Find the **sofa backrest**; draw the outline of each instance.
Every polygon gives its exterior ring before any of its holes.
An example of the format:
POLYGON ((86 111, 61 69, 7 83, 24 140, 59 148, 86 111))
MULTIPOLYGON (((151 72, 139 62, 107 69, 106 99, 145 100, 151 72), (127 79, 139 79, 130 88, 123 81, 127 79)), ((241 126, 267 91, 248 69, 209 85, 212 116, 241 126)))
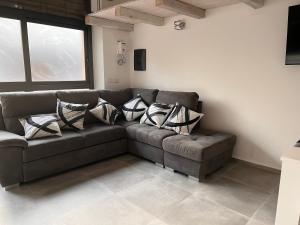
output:
POLYGON ((0 102, 0 130, 5 130, 5 127, 2 114, 2 106, 0 102))
POLYGON ((63 101, 78 104, 89 104, 87 113, 85 119, 85 124, 89 124, 99 122, 99 120, 92 115, 89 111, 89 110, 93 108, 97 105, 99 96, 99 92, 95 90, 68 90, 64 91, 57 91, 57 98, 63 101))
POLYGON ((98 92, 101 98, 107 101, 116 107, 120 109, 122 108, 123 104, 127 102, 132 98, 132 94, 130 89, 125 89, 123 90, 116 91, 106 90, 99 90, 98 92))
MULTIPOLYGON (((186 106, 198 112, 202 112, 202 102, 198 101, 199 97, 197 93, 193 92, 158 91, 157 89, 147 89, 134 88, 130 89, 126 89, 118 91, 102 90, 78 90, 56 91, 28 92, 0 93, 0 130, 6 129, 7 131, 21 135, 24 135, 24 131, 19 119, 19 118, 30 115, 56 113, 57 98, 63 101, 81 104, 89 103, 89 109, 94 108, 97 104, 99 96, 100 97, 106 100, 115 106, 121 109, 124 103, 125 103, 137 95, 140 94, 149 105, 156 101, 163 103, 174 104, 177 102, 186 106)), ((88 112, 86 119, 87 124, 96 122, 100 122, 95 117, 88 112)))
POLYGON ((22 126, 20 122, 19 123, 19 118, 30 115, 39 114, 51 113, 55 113, 56 109, 56 93, 53 91, 47 91, 45 92, 23 92, 5 93, 0 95, 0 99, 2 106, 2 112, 4 124, 7 131, 20 135, 24 135, 24 131, 22 126))
POLYGON ((132 95, 132 97, 137 97, 135 96, 140 95, 147 104, 150 105, 154 102, 155 102, 157 95, 159 91, 158 89, 149 89, 137 88, 133 88, 131 89, 132 95))
POLYGON ((170 104, 176 104, 176 102, 185 106, 195 111, 198 111, 198 105, 199 95, 195 92, 186 92, 166 91, 159 91, 156 98, 156 102, 170 104))

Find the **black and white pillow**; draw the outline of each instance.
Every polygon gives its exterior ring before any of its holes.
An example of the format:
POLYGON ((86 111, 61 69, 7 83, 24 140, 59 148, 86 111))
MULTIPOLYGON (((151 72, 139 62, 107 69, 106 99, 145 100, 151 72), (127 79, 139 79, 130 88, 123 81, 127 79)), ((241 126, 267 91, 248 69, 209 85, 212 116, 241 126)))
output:
POLYGON ((112 125, 116 122, 115 121, 119 115, 120 113, 120 111, 115 107, 111 104, 106 101, 106 100, 99 98, 98 101, 98 103, 96 107, 90 110, 91 113, 97 118, 101 121, 107 124, 112 125))
POLYGON ((173 107, 173 105, 166 104, 160 103, 154 103, 150 105, 150 106, 146 111, 142 117, 140 121, 141 125, 143 123, 150 125, 156 126, 159 128, 161 127, 166 120, 173 107))
POLYGON ((25 133, 25 138, 29 140, 31 139, 35 139, 44 137, 55 136, 62 136, 60 128, 57 121, 58 121, 58 117, 56 115, 50 114, 46 114, 44 115, 34 115, 22 118, 19 119, 24 129, 25 133))
POLYGON ((57 114, 59 117, 59 125, 62 129, 67 128, 69 128, 77 130, 83 130, 84 128, 83 126, 86 113, 88 106, 88 104, 79 104, 69 103, 61 101, 58 98, 57 103, 57 114))
POLYGON ((204 115, 204 114, 196 112, 182 105, 178 104, 176 104, 166 121, 163 125, 162 127, 166 129, 174 130, 176 133, 184 135, 189 135, 195 126, 200 120, 204 115))
POLYGON ((137 97, 124 104, 122 108, 123 113, 127 121, 132 121, 144 114, 147 109, 148 108, 146 103, 144 101, 141 96, 137 96, 137 97))

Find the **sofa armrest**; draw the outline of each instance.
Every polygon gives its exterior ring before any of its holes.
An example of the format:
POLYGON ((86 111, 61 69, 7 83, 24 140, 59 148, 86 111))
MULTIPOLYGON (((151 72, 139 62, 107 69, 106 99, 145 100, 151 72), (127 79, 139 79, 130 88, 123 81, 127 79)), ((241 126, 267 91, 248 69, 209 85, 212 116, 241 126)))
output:
POLYGON ((0 130, 0 148, 13 147, 17 147, 24 148, 28 147, 28 143, 26 139, 22 136, 12 133, 6 131, 0 130))
POLYGON ((0 183, 2 187, 7 187, 13 185, 19 184, 19 183, 23 182, 23 150, 28 147, 28 143, 24 137, 6 131, 0 130, 0 183))

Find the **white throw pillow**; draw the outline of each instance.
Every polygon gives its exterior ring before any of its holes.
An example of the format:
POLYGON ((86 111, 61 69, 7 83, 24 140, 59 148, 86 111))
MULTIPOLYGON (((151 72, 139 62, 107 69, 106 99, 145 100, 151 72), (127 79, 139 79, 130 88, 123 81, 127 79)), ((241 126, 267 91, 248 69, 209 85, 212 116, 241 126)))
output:
POLYGON ((59 118, 59 124, 62 129, 66 128, 70 128, 76 130, 84 130, 83 126, 86 113, 88 106, 88 104, 79 104, 69 103, 61 101, 58 98, 57 103, 57 114, 59 118))
POLYGON ((25 133, 25 138, 29 140, 30 139, 35 139, 44 137, 55 136, 62 136, 60 128, 57 121, 58 121, 58 117, 56 115, 50 114, 46 114, 44 115, 34 115, 22 118, 19 119, 24 129, 25 133))
POLYGON ((156 127, 160 128, 166 120, 169 114, 174 106, 172 105, 160 103, 154 103, 150 105, 150 106, 146 111, 142 117, 140 121, 141 125, 143 123, 150 125, 156 126, 156 127))
POLYGON ((141 96, 137 96, 137 97, 124 104, 122 108, 123 113, 127 121, 132 121, 144 114, 147 109, 148 108, 146 103, 144 101, 141 96))
POLYGON ((96 107, 90 110, 91 113, 97 118, 101 121, 105 123, 105 124, 114 125, 115 121, 119 115, 120 113, 118 109, 111 104, 106 101, 106 100, 99 98, 98 101, 98 103, 96 107))
POLYGON ((166 129, 174 130, 176 133, 184 135, 189 135, 192 131, 193 129, 200 120, 204 115, 204 114, 196 112, 182 105, 178 104, 176 104, 166 121, 163 125, 162 127, 166 129))

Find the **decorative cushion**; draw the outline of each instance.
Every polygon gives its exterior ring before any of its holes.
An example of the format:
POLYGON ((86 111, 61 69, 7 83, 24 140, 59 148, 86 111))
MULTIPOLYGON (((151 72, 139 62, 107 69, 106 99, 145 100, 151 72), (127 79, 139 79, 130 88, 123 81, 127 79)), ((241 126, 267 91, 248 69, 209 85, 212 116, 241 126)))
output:
POLYGON ((58 117, 55 115, 50 114, 46 114, 44 115, 34 115, 22 118, 19 119, 19 120, 24 128, 25 134, 25 138, 29 140, 30 139, 35 139, 44 137, 55 136, 62 136, 59 125, 58 124, 58 117))
POLYGON ((120 113, 118 109, 106 101, 106 100, 99 98, 98 101, 98 103, 96 107, 90 111, 93 115, 101 121, 105 123, 113 126, 117 118, 120 113))
POLYGON ((144 114, 148 107, 144 101, 141 96, 137 96, 137 97, 131 100, 123 105, 122 110, 127 121, 132 121, 136 119, 142 115, 144 114))
POLYGON ((95 116, 91 114, 89 110, 95 108, 98 102, 99 94, 97 90, 64 90, 60 91, 57 91, 57 99, 60 99, 61 101, 74 103, 77 104, 88 104, 88 110, 85 116, 84 125, 85 126, 89 124, 97 123, 99 121, 95 116))
POLYGON ((159 128, 161 127, 167 118, 173 107, 173 105, 171 105, 160 103, 153 103, 146 111, 142 117, 140 121, 141 125, 143 123, 150 125, 156 126, 159 128))
POLYGON ((57 114, 59 117, 59 124, 62 129, 65 128, 70 128, 76 130, 83 130, 84 119, 88 106, 88 104, 77 104, 64 102, 58 99, 57 102, 57 114))
POLYGON ((33 92, 2 92, 0 95, 0 100, 2 107, 2 111, 5 128, 9 132, 23 136, 25 135, 23 127, 18 118, 23 118, 32 115, 55 114, 56 110, 57 100, 56 93, 53 91, 35 91, 33 92))
POLYGON ((205 114, 198 113, 194 111, 193 111, 186 107, 177 103, 176 104, 176 105, 165 122, 162 127, 168 129, 174 130, 176 133, 184 135, 189 135, 193 129, 200 120, 204 115, 205 114))

